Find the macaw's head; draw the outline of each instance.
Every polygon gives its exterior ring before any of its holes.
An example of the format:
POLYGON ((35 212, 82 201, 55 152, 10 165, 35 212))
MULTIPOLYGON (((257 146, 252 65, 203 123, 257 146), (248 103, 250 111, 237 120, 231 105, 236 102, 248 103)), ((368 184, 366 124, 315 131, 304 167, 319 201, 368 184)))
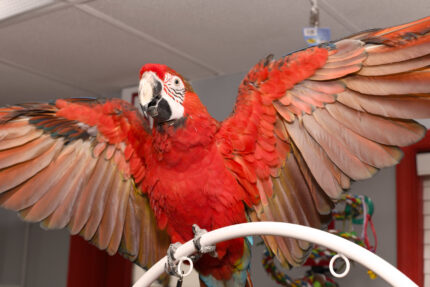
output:
POLYGON ((139 96, 140 105, 144 113, 148 116, 152 117, 157 123, 174 122, 184 117, 186 112, 185 103, 187 96, 191 94, 195 96, 191 86, 183 77, 172 69, 164 65, 156 64, 145 64, 140 71, 139 96))

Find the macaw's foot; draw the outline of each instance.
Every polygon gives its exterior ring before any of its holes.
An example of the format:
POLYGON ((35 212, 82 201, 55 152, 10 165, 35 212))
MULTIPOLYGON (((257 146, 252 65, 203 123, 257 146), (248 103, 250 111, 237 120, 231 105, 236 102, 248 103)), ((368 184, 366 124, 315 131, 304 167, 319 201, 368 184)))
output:
POLYGON ((193 261, 197 260, 204 254, 208 254, 211 256, 216 258, 218 255, 216 251, 216 247, 215 245, 211 246, 202 246, 200 242, 202 234, 208 233, 206 229, 201 229, 197 224, 193 224, 192 228, 193 230, 194 236, 195 234, 193 241, 194 245, 198 252, 198 253, 192 256, 193 261))
POLYGON ((176 259, 174 256, 174 255, 176 251, 182 244, 178 242, 171 244, 170 245, 167 251, 167 261, 165 265, 165 270, 168 274, 179 277, 177 273, 177 266, 176 259))
MULTIPOLYGON (((217 258, 216 246, 202 246, 200 242, 201 236, 208 231, 204 229, 201 229, 198 225, 194 224, 192 228, 194 235, 193 243, 197 251, 197 253, 188 257, 194 262, 201 258, 203 254, 208 254, 213 257, 217 258)), ((169 245, 167 252, 167 261, 165 265, 165 270, 168 274, 182 278, 183 274, 178 273, 178 267, 177 258, 175 258, 175 254, 177 250, 182 244, 178 242, 169 245)), ((191 264, 192 266, 192 262, 188 262, 191 264)))

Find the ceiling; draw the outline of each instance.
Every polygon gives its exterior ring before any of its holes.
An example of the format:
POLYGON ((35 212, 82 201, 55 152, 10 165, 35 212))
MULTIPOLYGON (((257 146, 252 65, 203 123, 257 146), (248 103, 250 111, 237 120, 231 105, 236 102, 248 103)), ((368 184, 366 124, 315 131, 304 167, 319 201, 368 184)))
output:
MULTIPOLYGON (((166 63, 191 80, 196 80, 246 71, 260 59, 270 53, 279 56, 304 47, 302 28, 309 24, 310 2, 305 0, 220 0, 214 1, 206 0, 97 0, 91 1, 72 0, 56 2, 43 8, 0 22, 0 104, 46 100, 59 97, 96 96, 118 96, 122 88, 136 85, 139 67, 148 62, 166 63)), ((366 29, 398 24, 430 15, 430 0, 395 1, 389 0, 346 1, 342 0, 319 0, 321 27, 331 27, 333 39, 366 29)))

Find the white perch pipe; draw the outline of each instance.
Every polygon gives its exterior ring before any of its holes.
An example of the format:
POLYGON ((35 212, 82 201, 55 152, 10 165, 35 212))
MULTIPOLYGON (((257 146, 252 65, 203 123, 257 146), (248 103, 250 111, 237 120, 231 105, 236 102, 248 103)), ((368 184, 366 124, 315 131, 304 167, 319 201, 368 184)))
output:
MULTIPOLYGON (((314 228, 294 224, 277 222, 254 222, 234 225, 214 230, 203 235, 200 242, 202 246, 213 245, 220 242, 240 237, 263 235, 273 235, 296 238, 324 246, 343 255, 352 260, 361 264, 374 272, 394 287, 419 287, 414 282, 388 262, 366 249, 350 241, 333 234, 314 228)), ((167 259, 164 257, 145 273, 132 287, 149 287, 164 271, 164 267, 167 259)), ((190 240, 178 248, 175 254, 175 258, 187 257, 196 252, 193 242, 190 240)))

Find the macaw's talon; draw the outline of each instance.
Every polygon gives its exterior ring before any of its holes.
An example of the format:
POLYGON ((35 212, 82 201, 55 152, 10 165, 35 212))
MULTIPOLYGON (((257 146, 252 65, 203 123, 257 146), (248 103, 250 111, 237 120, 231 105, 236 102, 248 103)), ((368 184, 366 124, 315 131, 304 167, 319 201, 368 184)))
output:
POLYGON ((181 278, 181 274, 178 274, 177 270, 177 266, 176 259, 174 255, 176 251, 182 244, 178 242, 171 244, 170 245, 167 251, 167 261, 165 265, 165 270, 169 275, 176 276, 180 278, 181 278))
POLYGON ((215 245, 209 246, 202 246, 200 242, 201 236, 206 233, 207 233, 207 229, 201 229, 197 224, 193 224, 192 228, 195 236, 193 240, 194 245, 198 252, 197 254, 193 256, 193 260, 196 260, 200 258, 202 254, 207 254, 207 253, 211 256, 216 258, 218 255, 216 251, 216 247, 215 245))

